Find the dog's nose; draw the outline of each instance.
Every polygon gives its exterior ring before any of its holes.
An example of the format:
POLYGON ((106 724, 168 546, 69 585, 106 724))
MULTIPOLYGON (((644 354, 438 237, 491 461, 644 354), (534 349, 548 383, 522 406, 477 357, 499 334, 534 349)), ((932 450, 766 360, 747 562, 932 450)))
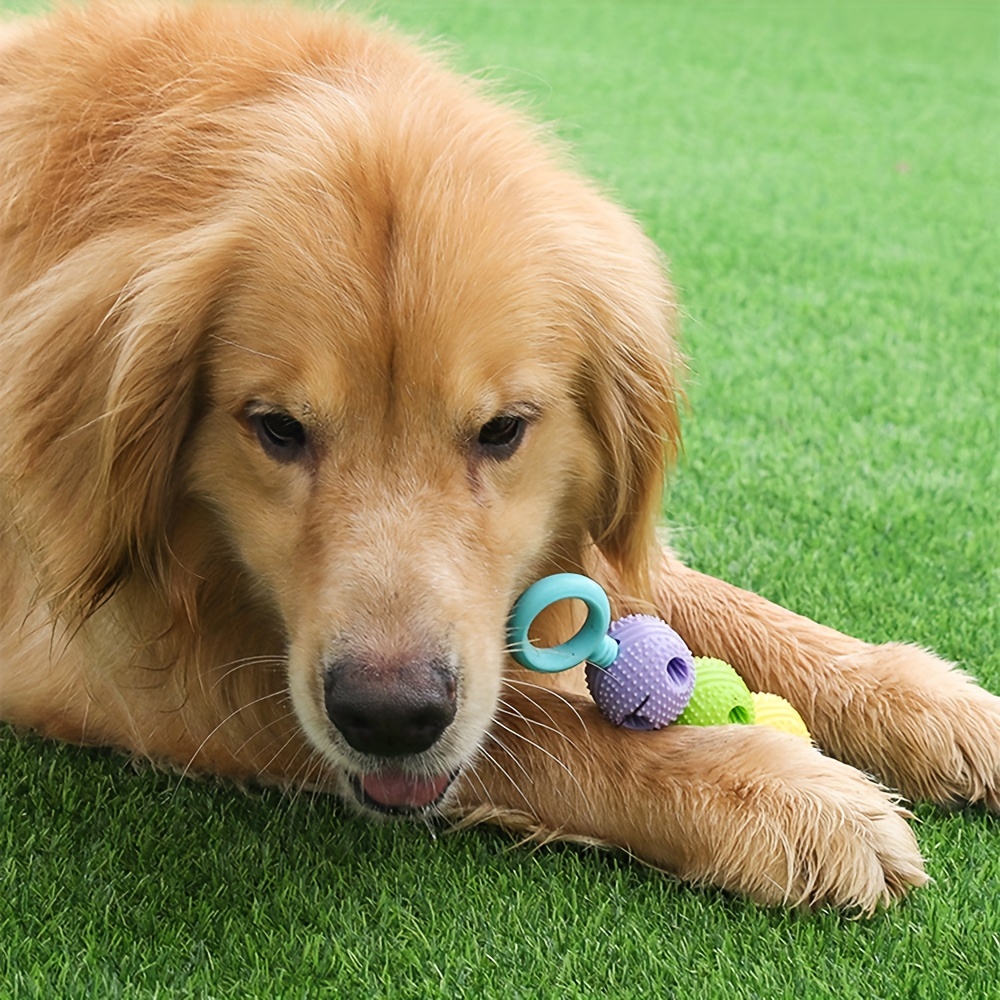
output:
POLYGON ((350 745, 360 752, 384 756, 398 756, 418 753, 432 747, 452 721, 456 712, 456 684, 451 670, 439 660, 409 660, 397 663, 376 663, 353 659, 340 659, 329 663, 324 678, 325 707, 329 718, 350 745))

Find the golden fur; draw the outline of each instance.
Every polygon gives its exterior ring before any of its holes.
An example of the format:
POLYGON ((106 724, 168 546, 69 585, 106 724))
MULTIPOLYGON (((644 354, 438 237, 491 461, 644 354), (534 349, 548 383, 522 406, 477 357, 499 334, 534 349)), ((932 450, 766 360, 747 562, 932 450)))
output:
MULTIPOLYGON (((664 470, 678 443, 675 307, 655 249, 630 219, 567 169, 530 126, 405 42, 332 15, 205 5, 175 8, 99 5, 62 12, 0 33, 0 453, 4 531, 0 545, 0 719, 62 739, 117 746, 185 770, 336 790, 355 801, 358 781, 384 773, 407 789, 461 773, 433 809, 451 818, 489 819, 540 837, 563 836, 615 844, 670 872, 772 901, 871 907, 926 881, 915 840, 896 801, 855 766, 913 797, 1000 805, 1000 702, 927 652, 904 646, 868 646, 680 565, 654 538, 664 470), (726 657, 754 686, 787 696, 829 757, 793 737, 753 726, 628 733, 603 722, 574 676, 529 677, 506 659, 503 622, 514 598, 530 581, 558 569, 590 572, 611 588, 617 610, 657 608, 699 653, 726 657), (360 664, 394 698, 428 662, 450 679, 455 718, 428 750, 383 760, 347 743, 324 710, 324 677, 340 663, 360 664), (483 434, 495 420, 524 432, 510 449, 483 434)), ((555 640, 571 625, 553 615, 541 632, 555 640)))

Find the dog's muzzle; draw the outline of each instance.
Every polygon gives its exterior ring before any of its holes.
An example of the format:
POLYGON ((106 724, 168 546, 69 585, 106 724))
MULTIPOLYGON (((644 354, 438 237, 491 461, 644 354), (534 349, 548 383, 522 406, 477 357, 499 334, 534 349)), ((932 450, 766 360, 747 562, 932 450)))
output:
POLYGON ((433 658, 392 662, 342 658, 329 662, 324 677, 324 701, 328 717, 350 747, 364 755, 380 759, 376 768, 350 779, 355 796, 364 805, 386 813, 405 813, 429 808, 441 800, 457 774, 453 773, 422 774, 407 759, 433 748, 454 719, 457 707, 457 686, 453 670, 441 660, 433 658))

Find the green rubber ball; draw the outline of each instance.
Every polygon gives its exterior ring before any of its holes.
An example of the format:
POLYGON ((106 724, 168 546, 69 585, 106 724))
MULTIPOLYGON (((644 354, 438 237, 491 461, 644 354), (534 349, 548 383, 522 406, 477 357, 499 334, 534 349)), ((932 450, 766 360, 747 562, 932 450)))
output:
POLYGON ((676 724, 704 726, 731 724, 752 724, 755 720, 755 710, 750 691, 744 681, 728 663, 718 659, 706 657, 695 657, 695 683, 693 693, 687 707, 676 720, 676 724))

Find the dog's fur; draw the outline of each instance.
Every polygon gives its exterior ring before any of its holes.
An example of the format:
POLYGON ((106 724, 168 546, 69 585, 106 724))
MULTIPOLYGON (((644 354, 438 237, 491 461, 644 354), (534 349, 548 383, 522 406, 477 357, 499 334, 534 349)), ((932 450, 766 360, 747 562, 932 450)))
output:
MULTIPOLYGON (((665 465, 677 447, 678 356, 673 343, 674 303, 656 252, 630 219, 572 173, 528 124, 405 42, 334 16, 210 6, 168 9, 98 5, 3 30, 0 57, 0 457, 2 481, 0 718, 69 741, 112 745, 191 771, 337 790, 359 805, 499 822, 523 831, 615 844, 668 871, 772 901, 871 907, 926 881, 916 843, 896 801, 856 767, 913 797, 1000 805, 1000 701, 924 650, 853 640, 679 564, 654 537, 665 465), (658 609, 698 653, 725 657, 757 688, 781 693, 797 706, 827 757, 798 739, 762 727, 674 728, 637 735, 604 722, 573 676, 530 677, 506 659, 504 621, 516 594, 544 573, 584 570, 608 585, 618 611, 658 609), (429 747, 398 743, 385 731, 349 742, 328 715, 329 691, 343 681, 393 718, 424 695, 455 714, 429 747)), ((573 623, 550 615, 539 638, 557 640, 573 623)))

